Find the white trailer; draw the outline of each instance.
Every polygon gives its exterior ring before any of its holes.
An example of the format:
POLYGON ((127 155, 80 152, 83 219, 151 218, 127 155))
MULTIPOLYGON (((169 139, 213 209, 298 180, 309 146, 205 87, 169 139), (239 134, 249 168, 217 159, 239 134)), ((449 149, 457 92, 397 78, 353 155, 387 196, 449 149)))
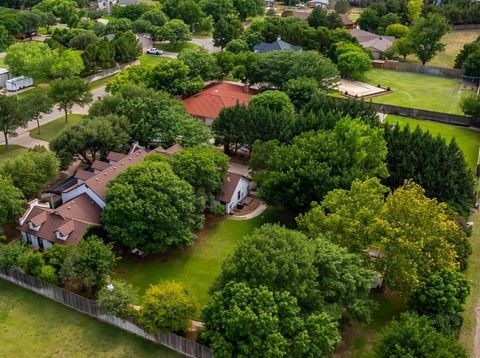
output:
POLYGON ((6 81, 10 79, 10 75, 9 70, 4 68, 0 68, 0 87, 4 88, 6 84, 6 81))
POLYGON ((28 87, 33 86, 33 80, 31 77, 21 76, 19 77, 13 78, 6 81, 6 89, 9 91, 17 91, 28 87))

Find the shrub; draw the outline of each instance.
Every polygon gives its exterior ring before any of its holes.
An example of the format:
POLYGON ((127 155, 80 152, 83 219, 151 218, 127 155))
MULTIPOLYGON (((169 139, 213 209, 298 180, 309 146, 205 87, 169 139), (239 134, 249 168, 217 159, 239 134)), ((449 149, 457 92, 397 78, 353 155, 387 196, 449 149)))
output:
POLYGON ((58 284, 58 277, 57 275, 54 267, 49 265, 43 265, 38 276, 39 279, 43 281, 51 284, 56 285, 58 284))
POLYGON ((44 261, 43 257, 41 253, 34 252, 30 252, 26 254, 21 258, 22 268, 25 273, 36 277, 40 275, 42 268, 44 265, 44 261))
POLYGON ((143 308, 139 320, 146 330, 153 333, 160 329, 169 332, 185 331, 190 327, 191 321, 195 316, 197 309, 196 301, 191 297, 186 289, 180 284, 173 282, 167 282, 150 287, 146 292, 143 299, 143 308))
POLYGON ((210 211, 213 215, 220 216, 225 215, 226 212, 225 205, 219 204, 215 204, 211 206, 210 211))
POLYGON ((99 293, 98 301, 101 308, 105 313, 125 319, 133 314, 132 305, 137 300, 137 292, 132 285, 122 281, 114 281, 112 284, 102 288, 99 293))
POLYGON ((19 242, 15 242, 7 245, 0 245, 0 267, 11 268, 21 268, 21 259, 29 250, 23 243, 19 242))

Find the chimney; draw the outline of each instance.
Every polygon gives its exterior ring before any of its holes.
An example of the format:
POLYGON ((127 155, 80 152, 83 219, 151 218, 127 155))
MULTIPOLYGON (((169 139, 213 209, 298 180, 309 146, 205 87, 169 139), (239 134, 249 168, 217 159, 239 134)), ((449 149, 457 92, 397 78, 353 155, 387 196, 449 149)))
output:
POLYGON ((243 89, 243 90, 245 93, 249 93, 250 92, 250 88, 249 84, 244 84, 243 89))
POLYGON ((277 41, 280 41, 281 40, 281 36, 279 34, 277 37, 277 41))

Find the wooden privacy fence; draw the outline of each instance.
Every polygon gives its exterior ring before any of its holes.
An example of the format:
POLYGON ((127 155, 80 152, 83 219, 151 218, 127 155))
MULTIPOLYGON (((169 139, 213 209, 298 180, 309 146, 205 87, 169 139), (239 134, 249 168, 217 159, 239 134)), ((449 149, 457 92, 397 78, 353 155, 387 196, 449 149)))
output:
POLYGON ((401 72, 407 72, 423 74, 440 77, 458 78, 458 79, 462 78, 464 71, 460 69, 439 67, 415 64, 396 61, 384 60, 376 60, 372 62, 373 67, 383 69, 396 71, 401 72))
MULTIPOLYGON (((480 120, 468 116, 444 113, 407 107, 385 104, 374 103, 369 101, 370 104, 379 112, 387 114, 398 115, 404 117, 427 120, 462 126, 470 126, 480 128, 480 120)), ((330 97, 338 101, 349 101, 350 99, 339 97, 330 97)), ((358 99, 364 101, 364 99, 358 99)))
POLYGON ((81 312, 107 323, 144 338, 155 343, 160 344, 188 357, 203 358, 212 358, 214 357, 209 348, 196 342, 172 333, 157 332, 156 334, 149 334, 132 321, 126 321, 114 316, 104 314, 94 301, 57 286, 42 281, 32 276, 27 275, 16 269, 0 268, 0 278, 32 291, 81 312))
POLYGON ((465 24, 461 25, 454 25, 452 26, 453 30, 461 30, 476 29, 480 29, 480 24, 465 24))

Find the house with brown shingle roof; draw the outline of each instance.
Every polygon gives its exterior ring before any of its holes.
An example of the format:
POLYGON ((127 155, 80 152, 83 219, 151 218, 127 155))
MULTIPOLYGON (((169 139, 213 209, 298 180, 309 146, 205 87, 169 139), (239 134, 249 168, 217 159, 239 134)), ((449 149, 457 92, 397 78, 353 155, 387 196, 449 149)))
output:
MULTIPOLYGON (((95 161, 89 170, 78 170, 74 177, 67 178, 64 182, 57 186, 60 194, 62 204, 55 209, 48 204, 41 203, 36 199, 29 203, 29 207, 19 221, 19 227, 21 232, 22 240, 37 249, 42 250, 56 243, 67 244, 77 244, 80 240, 89 226, 100 224, 101 211, 105 206, 106 189, 108 183, 129 167, 143 160, 149 152, 140 147, 135 147, 127 154, 111 152, 107 158, 108 162, 95 161)), ((165 150, 167 156, 183 149, 178 144, 165 150)))
POLYGON ((215 119, 219 116, 221 110, 226 107, 233 107, 238 103, 243 104, 247 104, 255 93, 255 91, 251 90, 248 86, 240 83, 212 83, 204 88, 202 91, 183 100, 183 104, 187 112, 191 115, 200 119, 207 125, 211 125, 215 119))
POLYGON ((242 175, 228 171, 226 179, 223 184, 221 192, 215 198, 216 202, 220 204, 225 206, 225 210, 227 214, 231 214, 235 208, 238 203, 242 201, 248 196, 251 180, 248 178, 242 175))

